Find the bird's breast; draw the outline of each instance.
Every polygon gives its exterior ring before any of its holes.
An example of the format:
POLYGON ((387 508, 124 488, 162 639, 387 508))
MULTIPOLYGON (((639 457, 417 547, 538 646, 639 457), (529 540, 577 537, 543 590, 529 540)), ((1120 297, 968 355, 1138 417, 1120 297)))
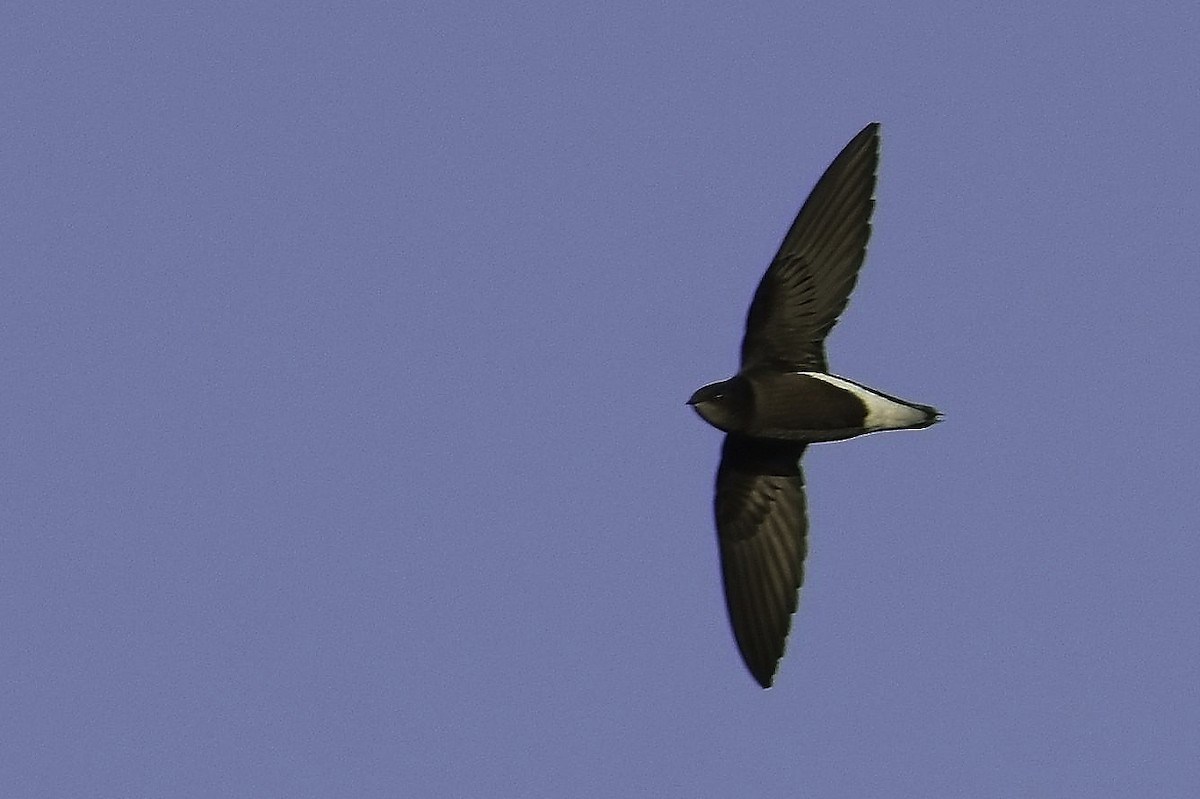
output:
POLYGON ((828 380, 824 374, 799 372, 795 373, 767 373, 753 376, 750 381, 753 389, 753 409, 749 425, 755 433, 764 437, 817 441, 828 441, 851 437, 864 432, 869 410, 863 399, 845 386, 828 380))

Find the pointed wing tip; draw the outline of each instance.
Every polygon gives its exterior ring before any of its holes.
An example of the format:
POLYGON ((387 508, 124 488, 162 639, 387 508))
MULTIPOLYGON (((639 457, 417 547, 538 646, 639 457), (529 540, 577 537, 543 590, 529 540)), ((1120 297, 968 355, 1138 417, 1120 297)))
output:
MULTIPOLYGON (((843 153, 858 153, 865 150, 872 152, 877 160, 880 147, 881 133, 881 122, 870 122, 843 148, 843 153)), ((876 169, 872 168, 870 173, 874 175, 876 169)))
POLYGON ((768 689, 772 687, 777 671, 786 651, 786 638, 781 648, 776 652, 763 652, 744 649, 739 640, 739 648, 743 663, 750 675, 761 688, 768 689))
POLYGON ((786 650, 786 638, 783 649, 778 655, 766 654, 763 660, 763 653, 759 653, 756 662, 751 662, 752 653, 742 652, 743 663, 757 684, 764 690, 772 687, 777 672, 786 650))
POLYGON ((774 668, 770 672, 756 672, 752 671, 752 675, 755 680, 762 689, 766 690, 773 687, 773 681, 775 674, 774 668))
POLYGON ((864 148, 871 149, 878 153, 881 136, 881 123, 877 122, 871 122, 865 126, 847 146, 844 150, 856 150, 860 148, 864 148))

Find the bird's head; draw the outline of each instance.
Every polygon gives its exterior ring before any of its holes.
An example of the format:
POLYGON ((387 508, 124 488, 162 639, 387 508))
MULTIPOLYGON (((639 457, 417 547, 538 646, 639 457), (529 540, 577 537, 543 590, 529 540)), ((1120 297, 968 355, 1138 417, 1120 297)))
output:
POLYGON ((736 377, 707 385, 694 392, 687 402, 709 424, 725 432, 736 432, 743 428, 752 406, 753 398, 748 384, 742 377, 736 377))

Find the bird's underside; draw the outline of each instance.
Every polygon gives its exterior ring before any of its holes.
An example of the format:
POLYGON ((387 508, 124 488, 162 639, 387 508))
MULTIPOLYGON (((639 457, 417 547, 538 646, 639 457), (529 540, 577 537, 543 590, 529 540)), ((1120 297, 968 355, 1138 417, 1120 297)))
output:
POLYGON ((706 421, 727 433, 716 478, 715 515, 727 609, 733 633, 747 668, 762 687, 770 687, 786 643, 803 576, 807 528, 805 492, 800 459, 808 443, 841 439, 885 429, 918 429, 939 420, 936 409, 898 399, 829 373, 823 342, 844 308, 856 281, 869 237, 878 153, 878 123, 869 124, 845 147, 822 176, 801 209, 755 293, 747 318, 738 375, 696 390, 689 402, 706 421))

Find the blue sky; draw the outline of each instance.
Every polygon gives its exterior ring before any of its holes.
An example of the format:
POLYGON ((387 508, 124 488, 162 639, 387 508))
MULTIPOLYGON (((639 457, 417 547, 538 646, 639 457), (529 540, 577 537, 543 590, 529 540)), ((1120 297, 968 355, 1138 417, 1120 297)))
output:
POLYGON ((0 794, 16 797, 764 796, 1196 796, 1200 790, 1200 555, 1196 393, 1200 380, 1196 4, 904 4, 573 4, 449 3, 37 4, 7 10, 0 28, 0 326, 2 337, 0 508, 0 794), (806 459, 811 530, 806 586, 776 687, 762 692, 742 668, 724 617, 710 495, 720 438, 683 404, 695 387, 731 374, 753 289, 810 186, 844 143, 872 119, 884 124, 874 235, 857 291, 828 344, 832 370, 947 413, 938 427, 812 448, 806 459))

